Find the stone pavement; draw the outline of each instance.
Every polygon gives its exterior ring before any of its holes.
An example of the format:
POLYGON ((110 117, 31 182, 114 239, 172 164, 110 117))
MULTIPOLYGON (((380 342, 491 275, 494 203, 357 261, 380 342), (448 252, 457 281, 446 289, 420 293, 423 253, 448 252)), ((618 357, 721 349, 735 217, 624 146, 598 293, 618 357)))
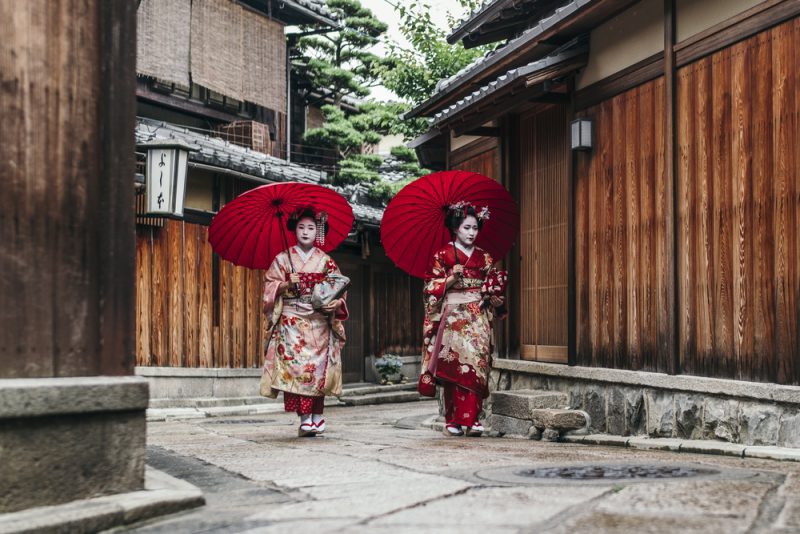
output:
POLYGON ((154 467, 195 484, 205 492, 207 506, 129 529, 136 532, 283 532, 396 533, 545 532, 654 533, 695 532, 719 533, 800 532, 800 463, 566 443, 548 443, 508 438, 450 438, 420 426, 438 410, 435 401, 374 406, 334 407, 326 410, 328 429, 323 437, 296 438, 296 416, 282 413, 149 423, 148 462, 154 467), (585 466, 683 469, 679 475, 699 470, 699 476, 644 481, 554 478, 533 478, 525 474, 566 474, 542 468, 585 466))

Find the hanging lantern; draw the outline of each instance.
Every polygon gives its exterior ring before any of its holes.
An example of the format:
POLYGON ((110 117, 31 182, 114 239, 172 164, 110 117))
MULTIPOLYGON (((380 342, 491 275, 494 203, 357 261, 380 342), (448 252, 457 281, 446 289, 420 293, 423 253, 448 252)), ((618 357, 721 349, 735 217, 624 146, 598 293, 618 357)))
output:
POLYGON ((145 211, 149 215, 157 215, 163 217, 179 218, 183 216, 184 203, 188 165, 188 155, 194 148, 187 144, 174 141, 152 141, 139 145, 139 147, 147 150, 145 173, 146 201, 145 211))

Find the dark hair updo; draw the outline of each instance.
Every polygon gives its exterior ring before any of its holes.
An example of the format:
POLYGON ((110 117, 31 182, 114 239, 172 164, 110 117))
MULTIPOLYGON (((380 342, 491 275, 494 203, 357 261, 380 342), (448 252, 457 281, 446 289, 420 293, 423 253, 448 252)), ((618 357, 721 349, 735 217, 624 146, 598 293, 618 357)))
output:
POLYGON ((478 230, 481 231, 483 224, 483 220, 479 218, 476 210, 474 206, 468 205, 464 207, 456 209, 448 209, 445 219, 445 224, 453 237, 455 235, 458 229, 466 218, 470 216, 474 217, 477 222, 478 230))
MULTIPOLYGON (((316 225, 317 221, 316 215, 311 207, 306 207, 298 210, 288 217, 286 224, 287 228, 290 232, 294 232, 300 220, 306 218, 312 219, 316 225)), ((325 233, 327 234, 329 227, 327 220, 325 223, 325 233)))

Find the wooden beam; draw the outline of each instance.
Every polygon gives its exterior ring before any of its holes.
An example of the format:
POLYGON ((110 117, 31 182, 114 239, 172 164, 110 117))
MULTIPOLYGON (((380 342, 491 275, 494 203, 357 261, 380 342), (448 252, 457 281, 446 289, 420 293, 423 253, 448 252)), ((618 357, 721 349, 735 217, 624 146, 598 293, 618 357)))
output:
POLYGON ((779 24, 785 21, 800 15, 800 0, 768 0, 697 34, 675 45, 676 61, 676 66, 681 67, 779 24))
POLYGON ((676 11, 675 0, 664 0, 664 63, 665 93, 664 148, 665 184, 667 203, 665 212, 667 273, 666 290, 666 303, 668 327, 666 339, 660 340, 660 351, 667 356, 667 370, 671 375, 680 373, 679 335, 680 317, 679 311, 678 250, 678 209, 679 203, 677 181, 676 108, 676 78, 677 72, 674 47, 676 38, 676 11))
POLYGON ((486 137, 499 137, 501 134, 500 129, 496 127, 487 127, 481 126, 470 130, 463 133, 463 135, 477 136, 486 137))
POLYGON ((664 74, 664 55, 662 51, 632 65, 610 76, 592 84, 576 92, 574 105, 576 112, 585 109, 660 76, 664 74))

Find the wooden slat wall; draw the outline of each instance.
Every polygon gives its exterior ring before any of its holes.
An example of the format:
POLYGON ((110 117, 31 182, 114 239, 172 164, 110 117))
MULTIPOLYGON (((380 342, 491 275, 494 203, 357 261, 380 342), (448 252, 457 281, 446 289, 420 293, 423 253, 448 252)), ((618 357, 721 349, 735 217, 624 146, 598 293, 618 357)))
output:
POLYGON ((479 173, 501 182, 500 152, 499 145, 495 139, 483 139, 483 140, 475 142, 454 152, 451 156, 451 168, 461 170, 479 173))
POLYGON ((800 234, 797 230, 800 219, 800 68, 800 19, 792 20, 680 69, 678 81, 679 192, 680 356, 683 373, 792 384, 800 383, 798 332, 800 328, 800 234))
POLYGON ((371 300, 370 307, 371 313, 370 330, 371 349, 376 356, 388 353, 402 355, 421 355, 422 339, 422 284, 393 266, 387 265, 376 265, 371 271, 371 300))
POLYGON ((522 216, 520 244, 521 256, 520 279, 521 294, 520 341, 522 359, 567 363, 568 325, 568 189, 569 181, 567 126, 566 110, 562 107, 551 106, 528 113, 520 117, 520 207, 522 216))
POLYGON ((199 367, 258 367, 261 363, 265 321, 261 308, 263 273, 242 268, 220 260, 219 293, 219 324, 214 326, 212 263, 215 257, 207 240, 208 227, 169 220, 162 228, 137 226, 136 329, 137 334, 136 365, 199 367))
POLYGON ((579 115, 594 118, 596 146, 592 152, 577 154, 575 164, 576 357, 576 364, 663 372, 669 370, 669 355, 660 350, 659 340, 670 335, 664 297, 667 285, 665 247, 666 232, 664 215, 667 204, 664 185, 664 88, 663 77, 628 91, 584 111, 579 115))

